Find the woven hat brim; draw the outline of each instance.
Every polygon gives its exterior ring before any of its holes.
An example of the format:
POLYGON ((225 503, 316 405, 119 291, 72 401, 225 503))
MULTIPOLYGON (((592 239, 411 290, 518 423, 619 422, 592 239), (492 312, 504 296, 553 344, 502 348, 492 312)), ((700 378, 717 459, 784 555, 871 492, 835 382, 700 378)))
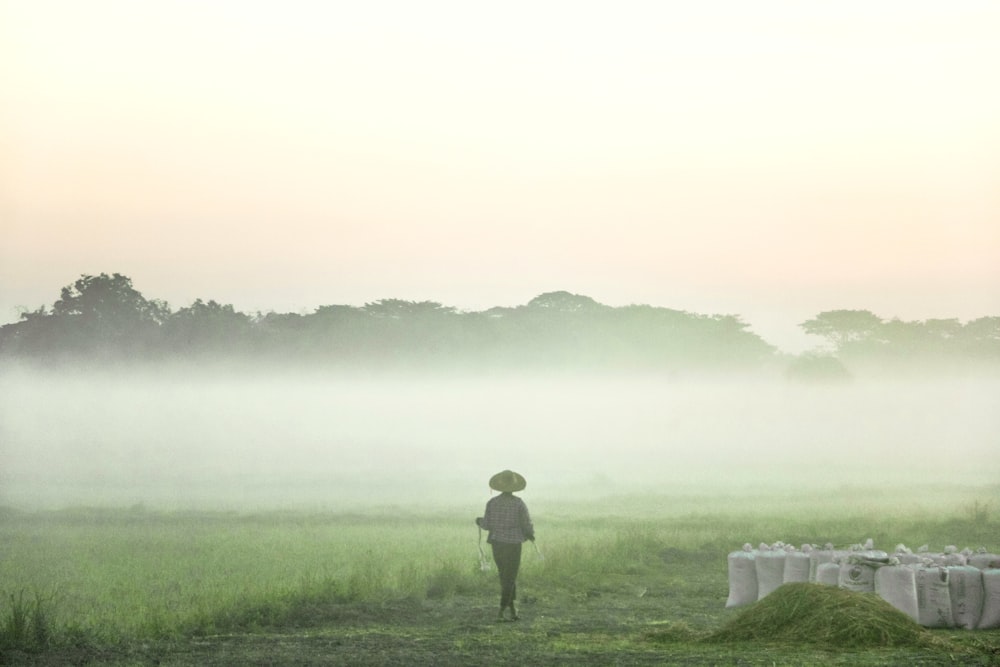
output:
POLYGON ((490 479, 489 484, 490 488, 502 492, 513 492, 520 491, 526 488, 526 481, 523 476, 515 472, 509 470, 505 470, 495 475, 490 479))

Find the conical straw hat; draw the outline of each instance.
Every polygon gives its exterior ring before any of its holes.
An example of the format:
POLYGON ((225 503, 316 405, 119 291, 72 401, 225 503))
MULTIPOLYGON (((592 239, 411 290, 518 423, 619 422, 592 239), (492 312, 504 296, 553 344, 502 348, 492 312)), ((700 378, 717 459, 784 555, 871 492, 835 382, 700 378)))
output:
POLYGON ((489 484, 490 488, 502 492, 511 492, 520 491, 526 488, 526 481, 523 476, 510 470, 505 470, 496 474, 490 479, 489 484))

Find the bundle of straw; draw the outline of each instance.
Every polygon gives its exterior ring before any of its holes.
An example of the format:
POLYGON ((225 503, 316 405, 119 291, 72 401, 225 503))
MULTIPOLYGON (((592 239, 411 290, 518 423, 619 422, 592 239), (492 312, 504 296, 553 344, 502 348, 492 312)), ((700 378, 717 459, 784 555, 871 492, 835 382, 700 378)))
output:
POLYGON ((939 640, 908 616, 874 594, 854 592, 834 587, 811 583, 789 583, 779 588, 769 596, 751 606, 717 631, 705 638, 710 642, 737 642, 746 641, 803 644, 835 648, 895 647, 915 647, 924 648, 937 644, 939 640))

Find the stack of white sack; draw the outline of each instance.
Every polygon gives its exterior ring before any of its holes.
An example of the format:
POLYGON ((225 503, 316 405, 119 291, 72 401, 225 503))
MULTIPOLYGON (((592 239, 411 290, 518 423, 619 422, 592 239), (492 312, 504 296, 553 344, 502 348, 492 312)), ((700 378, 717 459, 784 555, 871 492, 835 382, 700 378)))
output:
MULTIPOLYGON (((968 556, 973 552, 969 549, 960 552, 956 546, 952 545, 947 546, 940 552, 931 552, 926 544, 918 548, 917 553, 900 560, 902 564, 930 564, 947 567, 964 565, 968 564, 968 556), (915 561, 910 559, 916 557, 915 561)), ((905 548, 903 545, 898 545, 896 549, 905 548)))
POLYGON ((730 594, 725 607, 742 606, 764 598, 784 583, 806 581, 835 586, 859 592, 873 592, 923 626, 931 628, 1000 629, 1000 557, 981 548, 976 553, 968 548, 962 551, 950 545, 938 553, 931 553, 925 544, 915 554, 900 543, 891 556, 875 548, 870 539, 866 543, 853 545, 849 550, 837 550, 828 542, 822 549, 807 544, 798 549, 779 541, 771 545, 762 543, 755 551, 748 542, 742 550, 728 554, 730 594))
MULTIPOLYGON (((994 613, 993 608, 1000 606, 1000 590, 997 594, 997 602, 989 603, 985 571, 967 564, 975 556, 969 548, 959 552, 957 547, 949 546, 939 553, 931 553, 925 544, 915 555, 903 545, 899 545, 890 560, 899 562, 898 566, 893 565, 879 570, 876 576, 876 593, 913 618, 913 603, 909 581, 912 573, 916 590, 916 620, 922 625, 933 628, 955 628, 970 629, 1000 627, 1000 607, 994 613)), ((977 562, 988 566, 993 560, 982 547, 978 553, 983 556, 977 562)))

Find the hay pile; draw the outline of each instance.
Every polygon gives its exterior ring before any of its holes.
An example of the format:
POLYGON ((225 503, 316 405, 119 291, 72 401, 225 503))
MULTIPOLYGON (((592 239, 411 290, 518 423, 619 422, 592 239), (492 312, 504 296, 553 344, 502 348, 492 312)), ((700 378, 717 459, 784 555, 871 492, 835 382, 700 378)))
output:
POLYGON ((875 595, 812 583, 790 583, 780 587, 767 597, 752 605, 717 631, 705 638, 707 642, 741 642, 745 641, 802 644, 841 648, 902 647, 925 648, 938 645, 940 641, 905 614, 875 595))

